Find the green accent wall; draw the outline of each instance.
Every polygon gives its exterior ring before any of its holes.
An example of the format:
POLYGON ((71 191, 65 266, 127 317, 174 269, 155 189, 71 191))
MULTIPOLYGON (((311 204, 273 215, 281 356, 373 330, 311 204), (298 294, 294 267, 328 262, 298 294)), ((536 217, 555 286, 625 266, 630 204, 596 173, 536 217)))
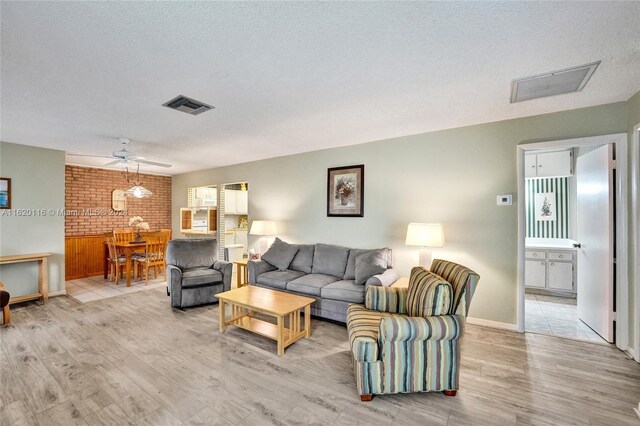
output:
POLYGON ((526 233, 526 238, 543 238, 564 239, 569 238, 570 220, 570 177, 560 177, 558 178, 539 178, 526 180, 526 210, 527 214, 526 233), (535 196, 540 193, 554 193, 554 200, 556 220, 552 221, 537 221, 535 215, 535 196))

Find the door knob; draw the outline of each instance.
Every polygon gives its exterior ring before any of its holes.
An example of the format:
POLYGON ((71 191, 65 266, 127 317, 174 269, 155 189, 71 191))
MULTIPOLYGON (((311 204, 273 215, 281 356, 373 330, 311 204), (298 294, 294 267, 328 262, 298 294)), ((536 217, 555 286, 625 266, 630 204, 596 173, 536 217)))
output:
POLYGON ((581 248, 581 243, 574 243, 573 246, 575 248, 581 248))

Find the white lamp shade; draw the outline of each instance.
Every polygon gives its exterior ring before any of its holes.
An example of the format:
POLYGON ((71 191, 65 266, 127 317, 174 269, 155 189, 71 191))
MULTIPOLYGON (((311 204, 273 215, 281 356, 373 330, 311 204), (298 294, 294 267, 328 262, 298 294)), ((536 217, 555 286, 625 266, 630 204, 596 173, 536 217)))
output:
POLYGON ((276 225, 274 221, 253 220, 250 231, 250 235, 255 235, 264 236, 275 235, 277 234, 276 225))
POLYGON ((442 224, 416 223, 410 223, 407 228, 406 245, 428 247, 443 247, 444 241, 443 229, 442 224))

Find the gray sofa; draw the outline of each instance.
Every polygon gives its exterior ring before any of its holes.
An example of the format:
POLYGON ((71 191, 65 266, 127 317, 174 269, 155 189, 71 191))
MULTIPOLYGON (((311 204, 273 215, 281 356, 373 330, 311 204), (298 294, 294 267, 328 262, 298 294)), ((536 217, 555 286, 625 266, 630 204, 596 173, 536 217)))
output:
POLYGON ((214 295, 224 291, 230 290, 232 271, 232 263, 224 261, 217 260, 217 241, 213 239, 178 239, 167 242, 166 264, 167 292, 170 297, 172 307, 182 308, 212 303, 218 300, 214 295))
POLYGON ((297 248, 295 255, 286 269, 282 265, 278 268, 264 260, 269 252, 265 253, 262 260, 248 262, 249 284, 257 286, 312 297, 317 301, 311 305, 311 315, 346 323, 346 313, 349 303, 363 304, 366 290, 370 286, 390 285, 397 280, 398 274, 392 267, 392 251, 388 248, 371 250, 347 248, 322 244, 313 245, 291 245, 297 248), (377 252, 380 266, 384 265, 383 272, 371 276, 360 284, 356 284, 356 257, 372 252, 377 252))

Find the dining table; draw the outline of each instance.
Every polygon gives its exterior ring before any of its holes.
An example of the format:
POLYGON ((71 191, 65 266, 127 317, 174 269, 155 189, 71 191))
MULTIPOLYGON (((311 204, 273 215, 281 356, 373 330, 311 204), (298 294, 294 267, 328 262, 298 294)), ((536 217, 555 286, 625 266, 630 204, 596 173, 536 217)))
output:
POLYGON ((120 242, 115 244, 117 251, 125 256, 126 260, 125 266, 126 284, 127 287, 130 287, 132 266, 132 258, 134 253, 144 253, 146 248, 146 242, 120 242))

